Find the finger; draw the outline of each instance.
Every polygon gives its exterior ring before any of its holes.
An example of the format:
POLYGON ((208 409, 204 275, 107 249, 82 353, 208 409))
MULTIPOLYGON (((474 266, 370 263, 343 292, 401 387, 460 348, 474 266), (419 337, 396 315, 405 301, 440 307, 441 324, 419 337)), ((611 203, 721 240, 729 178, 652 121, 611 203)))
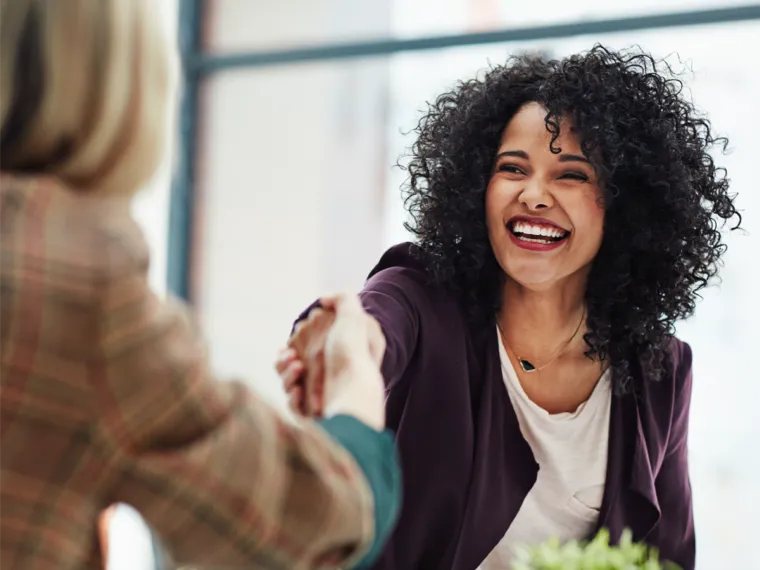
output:
POLYGON ((339 294, 329 295, 320 299, 320 303, 325 309, 338 312, 351 311, 356 311, 363 312, 363 308, 359 299, 358 295, 349 293, 337 293, 339 294))
POLYGON ((321 377, 324 375, 320 373, 317 377, 313 378, 306 394, 307 404, 307 409, 310 416, 318 416, 320 411, 320 407, 319 403, 321 399, 320 397, 321 385, 321 377))
POLYGON ((324 367, 324 361, 323 356, 319 355, 311 360, 309 366, 304 382, 305 392, 304 396, 305 402, 305 407, 311 417, 318 414, 319 410, 319 403, 321 396, 322 386, 325 372, 324 367))
POLYGON ((305 321, 312 322, 316 320, 326 311, 320 306, 314 306, 309 312, 305 321))
POLYGON ((288 347, 292 348, 297 345, 298 341, 302 338, 302 336, 308 332, 325 312, 325 310, 318 306, 312 309, 305 318, 302 319, 295 324, 293 331, 287 343, 288 347))
POLYGON ((305 324, 305 320, 300 320, 294 325, 292 333, 288 340, 287 347, 291 347, 293 341, 298 335, 301 330, 305 324))
POLYGON ((304 364, 300 361, 292 361, 281 375, 283 382, 284 389, 288 391, 300 382, 304 373, 304 364))
POLYGON ((313 405, 314 407, 314 415, 318 417, 322 417, 324 412, 325 392, 325 376, 323 372, 315 384, 315 397, 313 405))
POLYGON ((292 334, 288 341, 288 347, 292 346, 294 339, 298 337, 302 333, 303 329, 309 326, 317 317, 323 310, 318 307, 315 307, 303 318, 294 325, 292 334))
POLYGON ((310 417, 321 417, 323 412, 324 403, 324 385, 325 381, 324 370, 322 367, 316 374, 309 375, 308 386, 304 386, 304 408, 310 417))
POLYGON ((288 404, 291 411, 295 413, 300 415, 304 415, 303 404, 303 390, 299 385, 289 392, 288 397, 288 404))
POLYGON ((276 359, 275 364, 275 368, 278 374, 282 375, 285 370, 288 366, 297 356, 296 351, 292 348, 285 348, 280 350, 276 359))

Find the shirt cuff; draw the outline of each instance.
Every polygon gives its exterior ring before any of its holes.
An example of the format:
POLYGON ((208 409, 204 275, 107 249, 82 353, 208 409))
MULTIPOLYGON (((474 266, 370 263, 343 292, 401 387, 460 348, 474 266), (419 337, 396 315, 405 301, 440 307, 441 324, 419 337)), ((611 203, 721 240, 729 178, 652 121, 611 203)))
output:
POLYGON ((338 415, 327 419, 319 420, 319 424, 352 455, 364 474, 372 491, 374 502, 375 535, 371 546, 365 555, 353 568, 357 570, 367 568, 374 562, 382 551, 387 539, 393 530, 399 514, 401 502, 401 473, 392 433, 388 430, 381 432, 375 430, 353 417, 346 415, 338 415))

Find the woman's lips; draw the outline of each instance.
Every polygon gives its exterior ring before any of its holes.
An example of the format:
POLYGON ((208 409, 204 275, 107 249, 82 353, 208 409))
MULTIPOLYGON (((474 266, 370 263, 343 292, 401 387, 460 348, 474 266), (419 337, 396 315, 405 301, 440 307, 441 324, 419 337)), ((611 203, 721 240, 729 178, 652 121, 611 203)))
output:
POLYGON ((519 247, 526 250, 543 252, 555 250, 563 246, 570 235, 570 231, 562 238, 555 241, 550 241, 544 236, 527 236, 527 235, 518 237, 509 226, 506 228, 511 240, 519 247))

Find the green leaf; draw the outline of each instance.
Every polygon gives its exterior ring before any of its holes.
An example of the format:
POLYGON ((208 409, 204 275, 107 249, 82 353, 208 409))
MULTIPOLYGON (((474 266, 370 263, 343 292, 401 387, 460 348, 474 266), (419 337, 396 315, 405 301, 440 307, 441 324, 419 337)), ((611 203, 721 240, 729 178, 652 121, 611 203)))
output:
POLYGON ((617 546, 610 545, 610 535, 606 529, 602 529, 590 542, 569 541, 563 544, 555 537, 535 546, 518 548, 513 570, 681 570, 678 566, 669 562, 660 562, 658 551, 642 543, 634 543, 631 530, 625 529, 617 546))

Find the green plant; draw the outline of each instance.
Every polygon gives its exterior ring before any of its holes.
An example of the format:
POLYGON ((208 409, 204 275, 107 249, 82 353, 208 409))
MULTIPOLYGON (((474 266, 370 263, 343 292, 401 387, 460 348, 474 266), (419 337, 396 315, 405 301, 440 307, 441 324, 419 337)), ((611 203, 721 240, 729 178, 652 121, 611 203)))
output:
POLYGON ((513 570, 680 570, 679 566, 669 562, 660 562, 657 550, 640 543, 633 542, 631 533, 625 530, 617 546, 610 546, 608 530, 602 529, 593 540, 587 543, 576 541, 561 544, 559 540, 551 539, 537 546, 523 548, 513 566, 513 570))

